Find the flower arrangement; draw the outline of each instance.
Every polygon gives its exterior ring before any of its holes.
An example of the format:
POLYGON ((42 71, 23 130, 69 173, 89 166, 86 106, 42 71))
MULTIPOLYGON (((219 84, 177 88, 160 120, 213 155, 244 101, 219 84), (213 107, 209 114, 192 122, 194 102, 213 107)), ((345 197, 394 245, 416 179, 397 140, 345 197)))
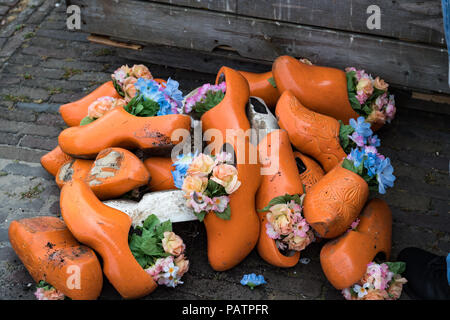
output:
POLYGON ((63 300, 65 299, 65 295, 48 283, 42 280, 36 285, 36 290, 34 294, 38 300, 63 300))
POLYGON ((124 65, 117 69, 111 76, 114 86, 119 94, 127 99, 127 103, 134 96, 135 92, 134 84, 136 83, 137 79, 141 78, 149 80, 154 79, 151 73, 147 67, 141 64, 142 65, 134 65, 130 68, 128 65, 124 65))
POLYGON ((226 82, 222 82, 217 85, 213 85, 208 83, 203 85, 199 88, 195 90, 190 94, 186 98, 183 108, 183 113, 187 114, 192 113, 196 116, 199 117, 204 113, 220 103, 223 99, 225 95, 226 89, 226 82))
POLYGON ((88 115, 80 121, 80 125, 85 125, 90 123, 94 121, 102 116, 108 111, 117 107, 122 107, 126 105, 126 101, 122 99, 117 99, 108 96, 104 96, 99 98, 90 104, 88 108, 88 115))
POLYGON ((379 264, 372 262, 367 265, 366 272, 360 281, 351 287, 342 290, 342 294, 346 300, 397 300, 401 294, 403 285, 408 281, 400 275, 405 269, 406 264, 403 262, 388 262, 379 264))
POLYGON ((133 115, 143 117, 158 116, 179 113, 178 109, 181 108, 183 98, 182 93, 178 88, 179 84, 178 82, 169 78, 164 86, 163 85, 153 80, 149 80, 144 78, 139 78, 134 84, 135 91, 132 98, 124 108, 128 112, 133 115))
POLYGON ((351 150, 355 148, 375 147, 375 148, 380 146, 380 141, 377 135, 373 135, 373 131, 371 129, 371 125, 365 118, 361 116, 356 119, 350 119, 349 125, 344 125, 340 120, 340 127, 339 136, 340 144, 346 154, 350 153, 351 150))
POLYGON ((257 275, 254 273, 250 274, 244 275, 240 282, 242 285, 250 287, 251 291, 252 290, 257 286, 268 283, 265 280, 263 275, 257 275))
POLYGON ((365 117, 369 123, 373 123, 377 122, 383 124, 386 122, 390 123, 395 116, 396 110, 394 96, 389 94, 388 89, 389 85, 383 80, 378 77, 374 78, 369 74, 368 74, 363 70, 358 70, 353 67, 349 67, 345 69, 346 73, 349 100, 352 107, 357 113, 365 117))
POLYGON ((189 261, 184 256, 185 246, 182 239, 172 231, 172 222, 166 221, 161 223, 155 215, 149 215, 143 223, 142 227, 138 226, 133 229, 129 237, 129 245, 132 253, 137 261, 154 280, 160 285, 165 285, 169 287, 174 287, 182 283, 181 278, 189 270, 189 261))
POLYGON ((271 200, 267 206, 260 211, 263 212, 268 212, 266 216, 267 221, 266 226, 266 233, 270 238, 275 240, 277 247, 281 250, 290 250, 299 251, 303 250, 311 243, 315 240, 314 234, 310 226, 302 215, 303 203, 304 196, 285 194, 287 195, 276 197, 271 200))
POLYGON ((182 156, 174 165, 177 169, 172 172, 176 186, 181 188, 184 192, 187 200, 187 206, 193 209, 196 216, 202 221, 207 213, 212 211, 221 219, 229 220, 231 215, 229 195, 236 191, 240 187, 241 183, 238 179, 238 173, 235 166, 228 164, 232 159, 232 154, 223 152, 215 156, 210 156, 202 153, 195 155, 182 156))

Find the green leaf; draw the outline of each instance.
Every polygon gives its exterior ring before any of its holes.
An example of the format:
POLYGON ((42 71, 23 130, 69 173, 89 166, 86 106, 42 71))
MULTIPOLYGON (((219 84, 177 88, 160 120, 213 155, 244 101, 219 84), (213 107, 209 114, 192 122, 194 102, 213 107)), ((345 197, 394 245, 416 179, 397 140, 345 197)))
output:
POLYGON ((164 232, 171 232, 172 230, 172 224, 169 220, 162 223, 158 226, 157 225, 156 230, 155 232, 157 237, 161 239, 164 237, 164 232))
POLYGON ((265 212, 269 211, 272 206, 279 204, 284 204, 288 203, 293 200, 296 203, 300 205, 302 204, 301 201, 301 196, 297 194, 292 195, 286 194, 285 195, 276 197, 271 200, 267 206, 260 210, 258 211, 261 212, 265 212))
POLYGON ((355 71, 351 71, 346 73, 347 87, 349 92, 356 92, 356 81, 357 81, 356 77, 356 73, 355 71))
POLYGON ((224 220, 230 220, 231 218, 231 209, 229 203, 227 207, 223 212, 213 212, 217 215, 216 216, 224 220))
POLYGON ((273 77, 270 78, 266 80, 275 88, 277 88, 277 86, 273 77))
POLYGON ((117 92, 120 96, 124 97, 125 95, 121 87, 114 78, 113 81, 113 85, 117 92))
POLYGON ((201 211, 200 213, 194 212, 194 213, 197 217, 200 222, 201 222, 205 219, 204 218, 208 212, 206 211, 201 211))
POLYGON ((356 169, 353 163, 353 162, 348 159, 344 159, 343 164, 342 162, 342 167, 355 173, 357 173, 357 167, 356 169))
POLYGON ((221 90, 217 91, 213 91, 209 90, 206 94, 203 102, 197 102, 193 108, 193 112, 197 115, 200 116, 214 107, 220 103, 223 99, 225 95, 221 90))
POLYGON ((339 134, 339 138, 341 146, 346 154, 350 153, 351 149, 357 145, 348 137, 354 132, 354 131, 353 127, 349 125, 344 125, 342 121, 340 120, 339 119, 340 127, 339 134))
POLYGON ((208 184, 205 191, 206 195, 211 198, 216 197, 222 196, 227 194, 224 187, 216 182, 210 179, 208 180, 208 184))
POLYGON ((145 100, 142 95, 138 95, 131 99, 130 101, 124 108, 127 112, 133 115, 141 117, 145 117, 156 116, 158 111, 159 111, 160 107, 158 103, 152 100, 145 100))
POLYGON ((158 219, 156 215, 152 214, 151 215, 147 217, 143 223, 143 228, 146 229, 150 230, 154 230, 157 225, 160 224, 160 220, 158 219))
POLYGON ((401 261, 397 262, 386 262, 389 268, 389 270, 395 274, 402 274, 406 269, 406 263, 404 262, 400 262, 401 261))
POLYGON ((97 119, 93 119, 88 116, 84 117, 80 122, 80 126, 86 125, 90 123, 91 123, 97 119))

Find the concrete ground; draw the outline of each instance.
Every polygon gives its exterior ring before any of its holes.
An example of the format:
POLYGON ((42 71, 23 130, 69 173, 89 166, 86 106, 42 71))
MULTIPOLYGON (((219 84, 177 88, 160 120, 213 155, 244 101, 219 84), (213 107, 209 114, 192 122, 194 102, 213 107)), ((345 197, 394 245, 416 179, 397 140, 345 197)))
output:
MULTIPOLYGON (((34 283, 8 242, 8 226, 12 220, 41 215, 60 216, 59 201, 59 190, 52 177, 39 164, 40 157, 57 145, 57 135, 66 127, 57 112, 59 105, 78 99, 109 79, 111 73, 119 66, 137 62, 117 57, 115 49, 86 41, 87 33, 66 31, 65 22, 65 5, 53 0, 0 0, 0 236, 0 299, 33 299, 34 283)), ((382 142, 381 152, 391 158, 397 178, 395 185, 384 198, 393 210, 393 240, 392 255, 394 259, 400 250, 408 246, 415 246, 443 255, 450 251, 449 179, 450 135, 449 127, 450 116, 415 110, 406 107, 429 106, 449 110, 449 105, 438 105, 410 99, 400 90, 397 96, 398 113, 396 119, 379 132, 382 142)), ((161 287, 145 299, 342 299, 341 294, 329 284, 320 268, 319 255, 322 243, 311 244, 301 256, 310 258, 310 262, 287 269, 276 268, 264 262, 254 250, 238 267, 226 272, 215 272, 209 266, 206 253, 206 236, 204 226, 197 222, 175 224, 175 231, 181 235, 187 244, 187 254, 191 263, 190 271, 184 278, 185 283, 174 290, 161 287), (238 284, 243 275, 252 272, 264 275, 268 283, 252 291, 238 284)), ((191 72, 149 64, 150 71, 159 78, 171 77, 179 81, 184 94, 203 83, 214 81, 215 75, 191 72)), ((120 297, 106 280, 101 299, 119 299, 120 297)), ((404 293, 401 299, 409 299, 404 293)))

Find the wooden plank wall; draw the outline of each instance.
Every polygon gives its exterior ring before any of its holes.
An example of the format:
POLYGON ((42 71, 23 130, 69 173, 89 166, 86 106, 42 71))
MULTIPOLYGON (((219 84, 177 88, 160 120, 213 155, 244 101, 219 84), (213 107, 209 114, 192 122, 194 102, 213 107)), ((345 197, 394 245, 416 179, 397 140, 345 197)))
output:
POLYGON ((167 0, 151 1, 119 0, 117 4, 107 0, 70 0, 71 3, 81 5, 85 31, 141 43, 151 43, 209 52, 220 46, 228 46, 236 50, 243 58, 270 61, 283 54, 309 58, 313 63, 341 68, 353 66, 381 76, 389 82, 398 86, 438 92, 450 93, 447 80, 448 64, 447 50, 443 45, 443 33, 439 25, 440 1, 378 1, 383 12, 383 4, 392 3, 390 12, 381 18, 382 30, 369 32, 365 26, 366 14, 356 14, 363 6, 364 0, 342 1, 309 0, 305 1, 235 0, 204 1, 190 0, 167 0), (384 30, 383 23, 388 23, 392 27, 384 30), (433 3, 434 7, 420 3, 433 3), (302 3, 301 7, 291 3, 302 3), (315 13, 319 18, 313 19, 315 13), (363 23, 365 30, 361 32, 363 23))

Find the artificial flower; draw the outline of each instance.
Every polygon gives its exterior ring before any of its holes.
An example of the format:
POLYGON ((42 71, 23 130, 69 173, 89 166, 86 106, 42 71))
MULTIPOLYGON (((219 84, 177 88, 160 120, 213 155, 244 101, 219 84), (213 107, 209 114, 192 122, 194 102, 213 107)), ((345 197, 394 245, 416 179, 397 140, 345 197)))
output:
POLYGON ((47 289, 41 288, 37 288, 36 292, 34 293, 35 297, 39 300, 64 300, 65 297, 64 294, 59 291, 55 288, 47 289))
POLYGON ((212 172, 212 176, 211 180, 223 186, 228 195, 232 193, 238 189, 241 183, 238 179, 238 174, 237 170, 234 166, 226 164, 220 164, 215 166, 212 172))
POLYGON ((361 286, 357 284, 354 285, 353 290, 358 296, 358 298, 362 298, 368 294, 368 290, 367 289, 369 288, 369 284, 366 283, 362 286, 361 286))
POLYGON ((195 212, 209 211, 212 210, 212 199, 200 192, 192 192, 191 194, 191 198, 189 199, 187 203, 188 207, 189 207, 193 208, 195 212))
MULTIPOLYGON (((384 300, 390 298, 385 290, 373 289, 375 290, 371 290, 367 291, 367 293, 363 298, 362 300, 384 300)), ((359 295, 358 296, 359 298, 359 295)))
POLYGON ((131 69, 129 73, 135 78, 153 79, 153 77, 151 73, 148 68, 144 65, 140 64, 141 65, 134 65, 131 69))
POLYGON ((393 174, 393 168, 391 164, 390 163, 390 158, 386 158, 380 161, 379 161, 377 169, 377 175, 376 175, 378 183, 379 191, 380 194, 385 194, 386 190, 385 192, 386 187, 393 187, 395 179, 396 179, 394 175, 393 174))
POLYGON ((181 278, 188 270, 189 268, 189 260, 185 259, 185 258, 184 254, 182 254, 180 255, 174 259, 175 266, 179 268, 178 269, 177 276, 181 278))
POLYGON ((175 256, 177 256, 183 253, 185 249, 185 245, 180 237, 173 232, 164 232, 164 237, 162 240, 162 245, 165 252, 171 254, 175 256))
POLYGON ((281 235, 288 235, 292 230, 292 215, 291 211, 287 205, 288 204, 277 204, 272 206, 266 216, 268 221, 273 227, 274 230, 281 235))
POLYGON ((356 121, 352 118, 349 122, 350 126, 354 129, 356 133, 364 138, 368 138, 368 137, 372 136, 373 133, 370 127, 371 127, 370 123, 366 122, 365 118, 361 116, 362 117, 358 117, 356 121))
POLYGON ((373 82, 373 86, 378 89, 380 90, 387 91, 387 89, 389 86, 384 80, 379 78, 380 77, 376 77, 374 81, 373 82))
POLYGON ((364 78, 360 79, 356 87, 357 92, 361 92, 369 96, 373 93, 373 88, 372 81, 368 78, 364 78))
POLYGON ((270 239, 276 239, 280 238, 280 234, 274 230, 274 229, 271 223, 266 223, 266 232, 270 239))
POLYGON ((135 85, 138 80, 138 79, 133 77, 130 77, 126 78, 123 84, 123 91, 125 95, 125 100, 128 102, 133 98, 136 96, 137 90, 135 85))
POLYGON ((215 197, 211 199, 212 207, 211 209, 217 212, 222 212, 228 207, 229 201, 229 197, 227 196, 221 196, 219 197, 215 197))
POLYGON ((101 117, 102 116, 108 111, 116 107, 117 105, 117 99, 108 96, 104 96, 97 99, 89 105, 88 110, 88 117, 92 119, 96 119, 101 117))
POLYGON ((204 177, 210 174, 214 168, 215 162, 213 158, 210 156, 202 153, 193 159, 191 163, 187 172, 192 175, 196 175, 204 177))
POLYGON ((305 234, 305 236, 298 236, 293 233, 288 234, 282 241, 286 243, 287 243, 288 247, 289 250, 293 250, 298 251, 304 250, 312 241, 313 240, 312 233, 310 232, 305 234))
POLYGON ((263 275, 257 275, 254 273, 250 274, 244 275, 240 282, 243 285, 249 286, 253 291, 254 287, 267 283, 265 280, 263 275))
POLYGON ((193 192, 203 193, 202 192, 206 189, 208 182, 208 181, 207 177, 195 175, 187 175, 184 179, 182 187, 182 189, 185 193, 189 195, 193 192))

